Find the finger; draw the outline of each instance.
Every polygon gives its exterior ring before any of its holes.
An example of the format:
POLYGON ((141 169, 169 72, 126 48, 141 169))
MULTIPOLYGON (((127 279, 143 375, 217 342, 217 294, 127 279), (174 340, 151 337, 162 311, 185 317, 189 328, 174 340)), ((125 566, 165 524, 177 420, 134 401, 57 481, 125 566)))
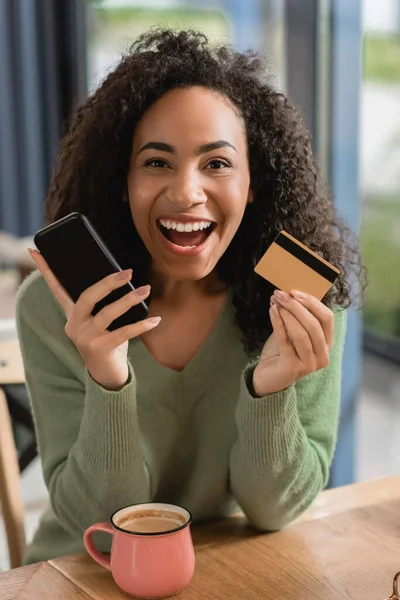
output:
POLYGON ((274 305, 270 309, 270 317, 277 345, 281 354, 287 356, 292 356, 294 350, 286 331, 278 306, 274 305))
POLYGON ((105 333, 103 337, 103 348, 106 353, 116 348, 128 340, 138 337, 150 330, 158 326, 161 320, 161 317, 152 317, 127 326, 122 327, 112 332, 105 333))
POLYGON ((114 320, 124 314, 130 308, 141 303, 150 293, 150 284, 136 289, 109 305, 103 308, 91 321, 86 331, 92 335, 97 336, 105 332, 105 331, 114 320))
POLYGON ((284 307, 293 314, 300 323, 307 331, 311 340, 314 354, 317 356, 318 364, 325 364, 328 356, 329 359, 329 343, 325 336, 325 332, 320 321, 303 305, 296 299, 284 293, 276 293, 276 297, 280 305, 284 307))
POLYGON ((280 307, 280 314, 288 336, 291 341, 298 356, 302 363, 310 370, 315 370, 316 366, 316 358, 313 349, 311 339, 307 331, 292 313, 287 308, 280 307))
POLYGON ((129 269, 111 274, 86 289, 80 296, 77 302, 73 317, 74 322, 83 322, 92 316, 91 314, 96 304, 105 297, 112 291, 126 285, 132 276, 132 269, 129 269))
POLYGON ((45 280, 50 289, 57 300, 62 307, 67 317, 71 314, 74 306, 74 303, 69 295, 51 270, 48 264, 39 251, 30 248, 28 251, 32 259, 45 280))
POLYGON ((315 316, 321 324, 329 349, 332 349, 334 337, 334 315, 332 310, 330 309, 317 299, 311 295, 295 290, 294 289, 291 293, 296 300, 297 300, 315 316))

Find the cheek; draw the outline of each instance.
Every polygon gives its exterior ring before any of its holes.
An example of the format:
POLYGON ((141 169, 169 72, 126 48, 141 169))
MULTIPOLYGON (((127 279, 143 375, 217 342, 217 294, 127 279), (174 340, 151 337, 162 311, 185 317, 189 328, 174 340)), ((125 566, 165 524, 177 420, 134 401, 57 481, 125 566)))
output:
POLYGON ((151 177, 147 176, 138 170, 128 182, 128 190, 132 213, 136 213, 140 212, 139 216, 142 220, 147 216, 141 214, 143 211, 147 213, 151 212, 152 207, 162 192, 164 186, 163 177, 151 177))
POLYGON ((152 198, 148 186, 142 186, 139 181, 134 184, 131 182, 128 188, 129 202, 133 219, 134 219, 135 225, 143 224, 149 220, 149 214, 152 204, 152 198))
POLYGON ((248 202, 248 189, 244 190, 239 190, 238 187, 232 187, 224 196, 224 201, 221 207, 228 225, 230 224, 236 228, 241 221, 248 202))
POLYGON ((220 206, 226 217, 236 222, 241 220, 242 217, 248 202, 250 183, 250 177, 246 174, 238 172, 236 176, 227 178, 224 182, 220 190, 222 192, 220 195, 220 206))

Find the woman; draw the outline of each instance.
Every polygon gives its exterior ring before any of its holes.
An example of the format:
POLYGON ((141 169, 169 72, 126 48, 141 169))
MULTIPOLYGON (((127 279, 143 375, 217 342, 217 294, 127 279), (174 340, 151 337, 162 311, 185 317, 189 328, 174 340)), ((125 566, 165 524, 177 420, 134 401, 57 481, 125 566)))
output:
MULTIPOLYGON (((74 305, 37 251, 31 252, 39 270, 23 283, 18 300, 18 326, 43 469, 51 503, 27 552, 26 563, 83 550, 82 533, 91 523, 107 520, 116 507, 152 500, 185 505, 196 521, 227 515, 239 504, 253 526, 262 530, 278 530, 300 514, 327 483, 337 435, 345 312, 351 301, 348 280, 350 267, 359 265, 358 253, 350 248, 333 220, 333 210, 314 165, 308 134, 290 103, 265 80, 263 63, 253 54, 239 54, 225 47, 212 49, 200 33, 164 31, 144 34, 76 116, 62 143, 47 201, 47 222, 51 222, 75 210, 89 217, 126 272, 123 279, 114 275, 89 288, 74 305), (253 271, 256 263, 282 228, 342 269, 340 277, 322 302, 294 291, 290 295, 277 291, 253 271), (149 319, 111 333, 106 327, 129 307, 145 299, 150 303, 149 319), (90 312, 97 301, 132 277, 142 288, 92 317, 90 312)), ((99 540, 100 548, 107 549, 109 541, 99 540)))

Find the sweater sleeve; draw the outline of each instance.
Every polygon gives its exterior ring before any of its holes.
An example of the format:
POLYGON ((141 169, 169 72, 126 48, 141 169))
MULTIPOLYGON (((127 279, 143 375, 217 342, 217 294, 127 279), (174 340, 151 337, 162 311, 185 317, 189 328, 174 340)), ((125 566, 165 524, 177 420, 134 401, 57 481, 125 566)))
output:
POLYGON ((27 285, 23 284, 17 299, 17 324, 28 390, 32 406, 36 432, 44 479, 48 489, 52 508, 63 528, 76 537, 81 537, 88 525, 108 519, 116 507, 150 500, 149 477, 141 452, 136 399, 136 386, 135 375, 130 364, 130 377, 126 386, 118 392, 107 391, 96 383, 89 375, 79 354, 64 332, 65 316, 37 279, 27 285))
POLYGON ((268 531, 278 530, 293 520, 307 508, 327 483, 336 443, 340 405, 341 369, 346 319, 345 311, 335 312, 335 336, 328 366, 302 379, 283 391, 260 398, 255 398, 250 394, 252 377, 255 365, 250 365, 242 375, 241 389, 236 411, 238 437, 231 451, 230 472, 231 485, 234 496, 248 517, 252 525, 258 529, 268 531))

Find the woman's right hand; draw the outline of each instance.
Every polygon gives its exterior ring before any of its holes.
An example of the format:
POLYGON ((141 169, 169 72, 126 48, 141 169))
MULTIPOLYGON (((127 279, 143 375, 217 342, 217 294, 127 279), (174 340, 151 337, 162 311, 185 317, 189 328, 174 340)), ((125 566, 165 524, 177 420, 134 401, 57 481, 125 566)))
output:
POLYGON ((144 286, 133 291, 100 310, 95 316, 91 314, 95 305, 113 290, 122 287, 131 279, 132 271, 128 270, 112 274, 93 285, 83 292, 75 304, 72 299, 59 282, 43 257, 37 250, 28 250, 31 256, 55 297, 63 308, 67 318, 65 329, 66 335, 72 340, 80 354, 92 378, 103 387, 110 390, 117 390, 122 388, 128 380, 129 372, 127 358, 128 343, 130 339, 137 337, 157 326, 160 321, 160 317, 152 317, 110 332, 106 329, 115 319, 126 312, 129 308, 142 302, 150 293, 150 286, 144 286))

